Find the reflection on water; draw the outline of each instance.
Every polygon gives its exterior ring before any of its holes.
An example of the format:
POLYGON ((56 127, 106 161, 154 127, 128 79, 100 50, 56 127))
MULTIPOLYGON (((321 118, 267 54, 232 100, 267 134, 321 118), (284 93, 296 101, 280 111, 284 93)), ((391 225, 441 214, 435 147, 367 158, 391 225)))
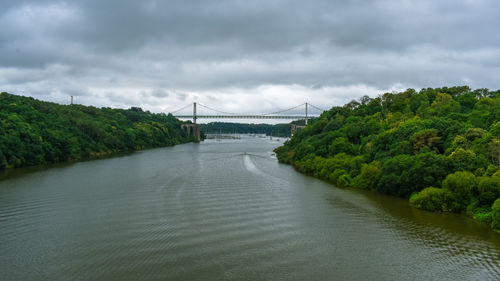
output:
POLYGON ((115 158, 4 173, 0 187, 0 280, 493 280, 500 279, 500 236, 482 225, 462 216, 430 213, 410 208, 406 201, 357 190, 340 189, 296 172, 290 166, 278 164, 271 151, 278 143, 264 139, 243 139, 206 142, 145 151, 115 158))

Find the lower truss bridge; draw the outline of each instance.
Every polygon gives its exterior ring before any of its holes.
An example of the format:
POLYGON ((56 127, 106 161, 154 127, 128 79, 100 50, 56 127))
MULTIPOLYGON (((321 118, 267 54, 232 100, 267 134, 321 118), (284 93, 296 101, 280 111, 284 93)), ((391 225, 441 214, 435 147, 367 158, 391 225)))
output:
MULTIPOLYGON (((240 114, 221 111, 205 105, 195 102, 195 103, 187 105, 170 113, 174 116, 180 119, 193 119, 193 124, 183 124, 182 127, 188 131, 188 134, 193 134, 198 141, 200 133, 199 126, 196 121, 199 119, 252 119, 256 120, 267 119, 296 120, 304 120, 307 126, 309 118, 317 118, 324 110, 309 103, 305 103, 289 108, 275 112, 259 114, 240 114), (187 109, 189 111, 192 106, 192 113, 185 113, 187 109), (209 110, 209 114, 205 112, 209 110)), ((294 125, 292 127, 292 135, 304 126, 294 125)))

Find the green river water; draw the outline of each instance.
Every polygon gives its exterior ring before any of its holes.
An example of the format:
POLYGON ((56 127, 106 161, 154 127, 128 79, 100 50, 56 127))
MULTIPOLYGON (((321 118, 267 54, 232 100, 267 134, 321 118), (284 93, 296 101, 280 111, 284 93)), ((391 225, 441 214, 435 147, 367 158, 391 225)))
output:
POLYGON ((432 213, 410 208, 407 201, 363 191, 337 188, 327 183, 298 173, 290 166, 278 163, 271 150, 281 144, 275 140, 245 137, 239 140, 208 140, 199 144, 189 144, 143 151, 113 158, 40 168, 22 169, 0 173, 0 280, 500 280, 500 236, 485 226, 461 215, 432 213))

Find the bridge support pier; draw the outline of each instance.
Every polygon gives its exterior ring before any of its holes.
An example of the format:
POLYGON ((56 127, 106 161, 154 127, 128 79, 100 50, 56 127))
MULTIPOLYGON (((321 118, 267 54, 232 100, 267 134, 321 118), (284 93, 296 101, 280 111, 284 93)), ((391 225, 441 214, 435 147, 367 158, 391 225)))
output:
POLYGON ((191 132, 194 137, 196 142, 200 142, 201 141, 200 130, 200 125, 198 124, 182 124, 181 127, 182 129, 187 131, 188 136, 191 136, 191 132))
POLYGON ((307 126, 299 125, 297 125, 291 124, 291 136, 295 135, 298 131, 299 130, 303 129, 307 126))

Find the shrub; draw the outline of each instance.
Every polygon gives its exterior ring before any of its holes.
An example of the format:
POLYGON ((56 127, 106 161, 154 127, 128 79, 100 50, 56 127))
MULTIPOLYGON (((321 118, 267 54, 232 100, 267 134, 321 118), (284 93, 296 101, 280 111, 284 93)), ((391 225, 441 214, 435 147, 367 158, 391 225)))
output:
POLYGON ((433 211, 451 211, 453 208, 453 201, 454 201, 452 193, 448 190, 434 187, 428 187, 417 193, 411 196, 410 200, 410 204, 415 207, 426 210, 433 211))
POLYGON ((338 180, 342 175, 347 174, 347 171, 343 169, 335 169, 334 172, 329 175, 328 179, 333 182, 333 183, 338 184, 338 180))
POLYGON ((364 164, 361 168, 361 172, 355 179, 355 185, 358 187, 367 189, 371 189, 375 188, 376 184, 377 177, 378 177, 381 171, 381 162, 377 161, 368 164, 364 164))
POLYGON ((337 185, 340 187, 347 187, 351 186, 352 178, 347 174, 343 174, 338 178, 337 183, 337 185))
POLYGON ((474 214, 473 218, 478 221, 485 222, 490 222, 491 220, 491 212, 489 211, 482 211, 475 214, 474 214))
POLYGON ((466 214, 474 219, 478 221, 484 222, 491 223, 491 205, 485 206, 481 206, 478 199, 473 199, 466 209, 466 214))
POLYGON ((492 223, 491 221, 491 226, 493 229, 500 230, 500 198, 494 202, 492 206, 491 217, 492 223))
POLYGON ((453 195, 458 205, 460 210, 464 210, 466 206, 470 203, 471 199, 477 188, 477 180, 475 176, 471 172, 465 171, 461 171, 449 174, 443 182, 442 187, 450 191, 453 195))

